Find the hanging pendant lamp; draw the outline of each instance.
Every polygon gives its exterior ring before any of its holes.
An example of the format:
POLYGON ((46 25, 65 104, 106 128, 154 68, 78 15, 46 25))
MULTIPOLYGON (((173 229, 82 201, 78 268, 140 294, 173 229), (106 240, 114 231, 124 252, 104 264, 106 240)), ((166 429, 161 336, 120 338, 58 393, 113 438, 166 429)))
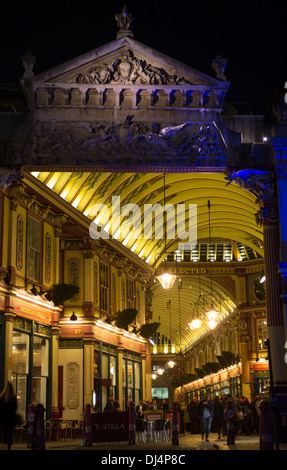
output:
MULTIPOLYGON (((207 323, 210 329, 214 329, 216 327, 219 314, 219 312, 215 309, 214 304, 212 299, 210 310, 206 311, 206 315, 208 319, 207 323)), ((210 212, 210 202, 208 199, 209 224, 209 252, 210 268, 210 272, 211 292, 211 297, 213 297, 212 275, 212 267, 210 253, 211 237, 211 233, 210 212)))
POLYGON ((171 274, 167 272, 164 272, 163 274, 156 276, 156 277, 164 289, 168 290, 172 288, 177 277, 176 275, 171 274))
MULTIPOLYGON (((172 288, 177 277, 177 276, 168 272, 167 267, 165 267, 165 271, 161 274, 156 276, 156 278, 160 283, 162 287, 166 290, 168 290, 172 288)), ((166 223, 164 224, 165 248, 165 254, 167 254, 166 247, 166 223)), ((164 209, 165 207, 165 172, 164 174, 164 209)), ((165 215, 165 210, 164 213, 165 215)))

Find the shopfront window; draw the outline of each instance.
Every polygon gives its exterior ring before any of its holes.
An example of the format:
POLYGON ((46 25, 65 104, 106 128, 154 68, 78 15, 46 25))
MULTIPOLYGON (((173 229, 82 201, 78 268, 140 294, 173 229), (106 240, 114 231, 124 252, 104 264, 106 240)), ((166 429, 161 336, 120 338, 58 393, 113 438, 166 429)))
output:
MULTIPOLYGON (((110 367, 109 365, 110 373, 111 385, 113 388, 113 392, 116 387, 116 357, 112 356, 110 356, 110 367)), ((115 397, 114 393, 113 393, 114 397, 115 397)))
POLYGON ((127 383, 128 395, 127 397, 128 401, 133 400, 133 390, 134 376, 133 365, 132 361, 127 361, 127 383))
POLYGON ((254 374, 254 394, 257 395, 261 395, 269 392, 270 382, 269 371, 255 371, 254 374))
POLYGON ((140 363, 136 362, 134 364, 134 370, 135 382, 134 386, 135 390, 135 403, 138 404, 140 399, 140 390, 141 386, 140 375, 140 363))
POLYGON ((123 359, 123 372, 122 370, 123 377, 123 381, 124 409, 127 409, 127 405, 129 401, 133 401, 137 404, 141 398, 142 399, 140 390, 141 390, 140 380, 141 374, 141 364, 137 360, 131 359, 123 359))
POLYGON ((112 394, 115 399, 117 398, 116 385, 117 387, 117 361, 116 356, 110 355, 112 354, 102 353, 101 374, 101 384, 102 408, 103 410, 108 400, 108 396, 112 394))
POLYGON ((18 405, 18 412, 24 420, 26 415, 27 391, 27 379, 29 368, 29 335, 15 331, 13 333, 12 360, 12 382, 17 395, 18 405))
POLYGON ((153 387, 152 390, 152 398, 154 399, 158 399, 162 400, 163 399, 168 399, 169 397, 168 387, 153 387))
POLYGON ((47 386, 48 371, 49 359, 49 343, 47 339, 39 336, 34 336, 33 347, 33 367, 32 390, 32 402, 37 403, 42 403, 46 409, 47 403, 47 398, 46 394, 47 386))
POLYGON ((18 411, 25 420, 27 406, 31 403, 42 403, 47 410, 47 385, 49 373, 49 339, 37 335, 33 335, 29 323, 29 331, 27 333, 15 330, 13 332, 12 361, 12 382, 17 395, 18 403, 18 411))
POLYGON ((260 319, 262 320, 257 320, 257 327, 258 345, 258 349, 261 350, 266 350, 267 348, 266 344, 267 334, 267 323, 266 319, 260 319))
POLYGON ((107 354, 103 354, 102 357, 102 408, 104 409, 108 399, 108 390, 107 379, 109 379, 108 364, 108 356, 107 354))

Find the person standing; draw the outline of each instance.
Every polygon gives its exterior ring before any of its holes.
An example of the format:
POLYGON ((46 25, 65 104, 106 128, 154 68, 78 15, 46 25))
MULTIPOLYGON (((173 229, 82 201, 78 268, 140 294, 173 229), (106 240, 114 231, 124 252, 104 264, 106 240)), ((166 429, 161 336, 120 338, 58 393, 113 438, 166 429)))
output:
POLYGON ((193 397, 192 401, 188 404, 187 410, 189 414, 190 422, 190 432, 191 434, 195 434, 198 433, 199 429, 198 423, 199 419, 199 408, 198 401, 196 397, 193 397))
POLYGON ((205 399, 200 402, 200 408, 201 426, 202 440, 204 440, 204 434, 206 442, 209 442, 209 436, 212 422, 213 418, 213 412, 214 408, 213 403, 209 394, 207 394, 205 398, 205 399))
POLYGON ((241 410, 241 404, 239 399, 238 396, 233 396, 232 399, 233 409, 235 413, 235 422, 234 420, 235 435, 240 434, 241 430, 242 422, 243 418, 243 414, 241 410))
POLYGON ((219 398, 220 397, 216 396, 213 401, 214 405, 214 412, 213 423, 215 431, 218 432, 218 439, 221 439, 221 432, 224 433, 224 406, 222 402, 219 398))
POLYGON ((169 409, 169 405, 166 399, 163 399, 162 405, 161 409, 163 410, 163 416, 165 420, 166 418, 166 414, 168 413, 169 409))
POLYGON ((144 417, 144 412, 146 408, 145 405, 142 400, 140 400, 138 405, 136 407, 136 417, 139 419, 143 419, 144 417))
POLYGON ((17 405, 17 400, 12 383, 8 381, 6 385, 0 396, 0 424, 3 429, 4 437, 7 442, 8 450, 11 450, 13 439, 13 432, 15 424, 17 405))
POLYGON ((151 409, 153 410, 157 410, 158 408, 157 401, 155 398, 152 402, 151 409))
POLYGON ((117 411, 117 407, 116 409, 114 399, 112 395, 110 395, 106 405, 104 409, 104 412, 113 412, 117 411))

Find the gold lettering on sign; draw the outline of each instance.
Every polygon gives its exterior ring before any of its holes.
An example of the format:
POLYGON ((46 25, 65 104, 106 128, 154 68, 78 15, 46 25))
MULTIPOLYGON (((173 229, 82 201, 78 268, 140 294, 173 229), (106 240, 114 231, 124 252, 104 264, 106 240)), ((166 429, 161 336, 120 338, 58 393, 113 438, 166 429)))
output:
POLYGON ((38 319, 45 320, 46 318, 45 314, 38 311, 33 310, 29 308, 21 306, 20 308, 21 312, 26 314, 30 316, 31 317, 38 319))

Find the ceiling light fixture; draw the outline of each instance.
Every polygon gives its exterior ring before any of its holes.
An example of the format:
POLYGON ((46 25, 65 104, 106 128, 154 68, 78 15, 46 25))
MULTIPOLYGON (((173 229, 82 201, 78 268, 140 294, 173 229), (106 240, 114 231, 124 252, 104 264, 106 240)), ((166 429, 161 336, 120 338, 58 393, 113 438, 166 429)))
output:
MULTIPOLYGON (((210 329, 214 329, 217 324, 217 321, 219 313, 219 312, 215 309, 214 304, 212 299, 210 310, 206 312, 206 316, 208 317, 208 322, 207 322, 210 329)), ((211 237, 211 232, 210 211, 210 202, 208 199, 208 204, 209 224, 209 251, 210 271, 210 275, 211 293, 211 297, 213 300, 213 295, 212 274, 212 268, 210 255, 211 237)))
MULTIPOLYGON (((164 273, 161 274, 156 276, 156 278, 160 283, 162 287, 166 290, 170 290, 172 288, 177 277, 176 275, 169 273, 166 265, 167 261, 167 257, 165 259, 165 269, 164 273)), ((164 205, 163 209, 164 219, 163 221, 164 225, 164 232, 165 248, 165 252, 163 252, 167 255, 166 244, 166 240, 167 236, 166 231, 167 224, 166 223, 165 199, 165 190, 166 186, 165 179, 165 172, 164 174, 164 205)))

